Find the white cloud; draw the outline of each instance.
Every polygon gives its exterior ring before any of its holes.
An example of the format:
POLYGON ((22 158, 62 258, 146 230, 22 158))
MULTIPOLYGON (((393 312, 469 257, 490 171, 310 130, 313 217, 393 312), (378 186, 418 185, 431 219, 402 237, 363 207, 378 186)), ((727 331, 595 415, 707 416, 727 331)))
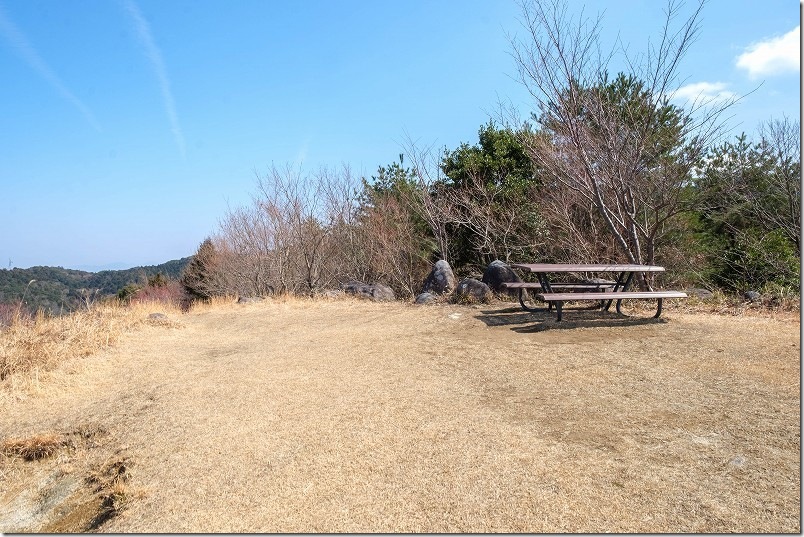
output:
POLYGON ((85 118, 98 132, 102 131, 100 124, 90 109, 74 94, 67 87, 55 72, 36 51, 22 32, 17 28, 0 7, 0 33, 10 44, 27 64, 36 72, 67 101, 77 108, 85 118))
POLYGON ((147 56, 156 74, 163 97, 163 100, 174 138, 183 158, 186 154, 186 147, 184 137, 179 123, 170 83, 161 53, 154 40, 148 23, 133 0, 125 3, 126 9, 132 18, 137 32, 146 50, 147 56))
POLYGON ((787 72, 795 72, 800 70, 800 25, 796 28, 780 37, 776 37, 750 45, 736 60, 737 67, 747 70, 751 78, 780 74, 787 72))
POLYGON ((673 100, 683 100, 700 104, 711 104, 719 102, 726 102, 737 98, 736 94, 726 89, 727 85, 721 82, 699 82, 680 87, 673 95, 673 100))

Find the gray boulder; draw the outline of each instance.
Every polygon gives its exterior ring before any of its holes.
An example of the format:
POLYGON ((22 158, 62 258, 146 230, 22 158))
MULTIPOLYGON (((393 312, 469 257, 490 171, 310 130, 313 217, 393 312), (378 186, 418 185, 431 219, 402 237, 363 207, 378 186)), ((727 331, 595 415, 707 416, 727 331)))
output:
POLYGON ((168 316, 162 313, 152 313, 148 315, 148 318, 154 320, 166 320, 168 316))
POLYGON ((422 291, 423 293, 427 292, 440 295, 448 293, 455 289, 455 284, 456 280, 453 272, 448 262, 444 260, 440 260, 435 263, 431 272, 425 280, 422 291))
POLYGON ((582 283, 593 285, 613 284, 617 282, 612 280, 601 278, 588 278, 581 280, 581 284, 582 283))
POLYGON ((456 297, 460 300, 464 300, 472 302, 489 302, 492 297, 492 292, 488 285, 478 280, 471 278, 465 278, 458 283, 455 292, 456 297))
POLYGON ((375 301, 391 301, 395 300, 395 296, 394 292, 390 287, 377 283, 371 285, 358 282, 351 282, 346 284, 345 283, 343 290, 347 294, 375 301))
POLYGON ((743 296, 749 301, 752 302, 756 302, 761 301, 761 294, 756 291, 750 290, 745 292, 743 296))
POLYGON ((499 260, 495 260, 488 265, 482 277, 481 281, 487 285, 493 292, 506 292, 511 293, 511 291, 502 287, 502 284, 508 282, 522 282, 521 278, 513 271, 509 265, 499 260))
POLYGON ((415 299, 415 303, 421 305, 434 303, 437 299, 437 296, 429 292, 425 292, 418 295, 415 299))
POLYGON ((684 291, 690 296, 693 296, 702 299, 709 299, 714 296, 713 292, 707 289, 703 288, 691 288, 684 291))

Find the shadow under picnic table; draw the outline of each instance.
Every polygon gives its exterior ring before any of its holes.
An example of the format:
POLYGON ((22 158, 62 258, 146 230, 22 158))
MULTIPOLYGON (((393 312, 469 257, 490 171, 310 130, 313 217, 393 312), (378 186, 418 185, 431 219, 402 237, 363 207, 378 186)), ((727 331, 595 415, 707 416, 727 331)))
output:
POLYGON ((510 326, 512 331, 523 333, 532 333, 553 330, 568 330, 580 328, 603 327, 622 327, 652 324, 664 324, 667 320, 660 318, 635 316, 622 314, 611 311, 591 310, 587 307, 573 308, 565 308, 565 315, 562 321, 557 322, 555 310, 549 311, 526 312, 516 306, 497 310, 484 310, 476 317, 488 326, 510 326))

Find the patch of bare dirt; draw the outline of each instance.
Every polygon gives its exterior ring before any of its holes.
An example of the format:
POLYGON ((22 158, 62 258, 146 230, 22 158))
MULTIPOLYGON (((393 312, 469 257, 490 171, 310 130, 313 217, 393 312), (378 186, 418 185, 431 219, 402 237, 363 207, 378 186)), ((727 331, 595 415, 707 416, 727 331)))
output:
POLYGON ((182 331, 148 324, 113 349, 82 360, 81 368, 52 373, 34 393, 0 399, 0 442, 53 433, 69 440, 46 457, 30 460, 5 454, 0 461, 0 531, 229 532, 800 532, 800 339, 798 318, 730 317, 666 310, 661 320, 626 320, 615 314, 569 310, 560 324, 547 315, 526 313, 509 304, 479 306, 380 304, 347 300, 299 300, 228 306, 182 315, 182 331), (74 434, 88 423, 103 434, 74 434))
POLYGON ((84 533, 94 531, 120 511, 126 499, 127 459, 118 449, 112 460, 100 461, 95 450, 106 441, 106 431, 96 426, 86 425, 65 433, 45 433, 23 438, 13 438, 0 443, 0 480, 5 486, 0 496, 0 532, 84 533))

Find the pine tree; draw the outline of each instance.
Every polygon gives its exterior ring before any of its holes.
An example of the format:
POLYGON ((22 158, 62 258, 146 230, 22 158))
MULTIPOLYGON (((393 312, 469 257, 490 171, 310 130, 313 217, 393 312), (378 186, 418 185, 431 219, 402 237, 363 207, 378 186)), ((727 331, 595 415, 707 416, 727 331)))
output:
POLYGON ((214 244, 210 238, 206 238, 200 245, 197 251, 191 260, 187 265, 181 277, 181 282, 189 296, 196 300, 206 301, 212 296, 213 292, 212 280, 217 260, 217 253, 214 244))

